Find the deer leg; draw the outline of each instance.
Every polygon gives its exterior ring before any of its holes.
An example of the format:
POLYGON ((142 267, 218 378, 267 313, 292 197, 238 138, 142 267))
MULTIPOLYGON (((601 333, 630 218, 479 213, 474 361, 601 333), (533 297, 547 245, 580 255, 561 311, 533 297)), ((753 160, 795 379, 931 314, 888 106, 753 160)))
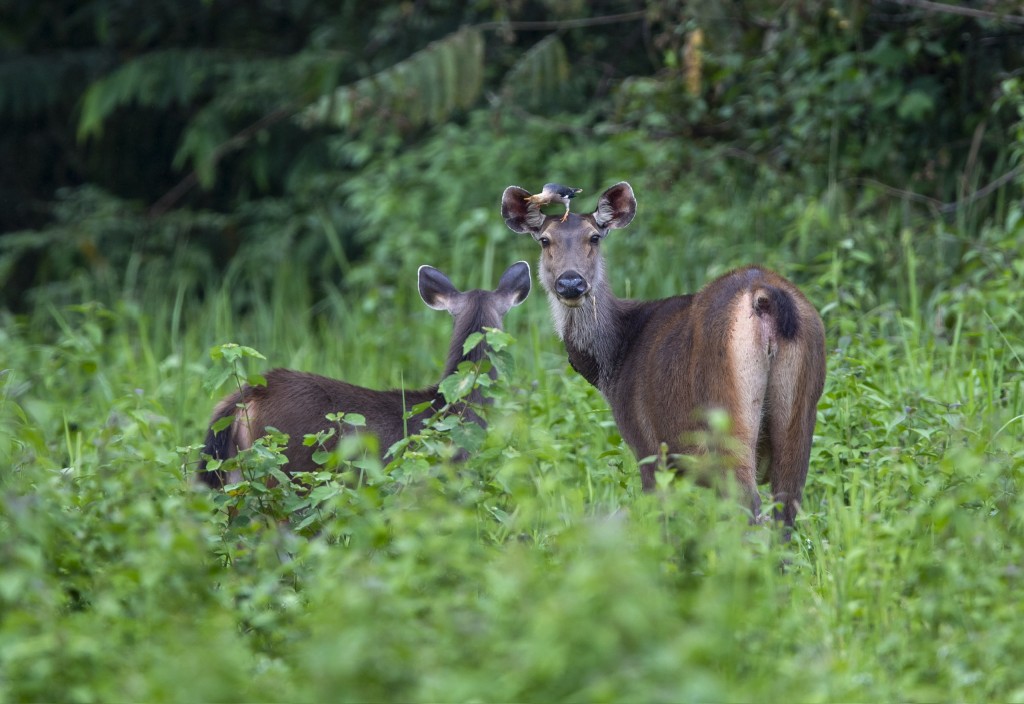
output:
POLYGON ((733 441, 735 445, 731 453, 735 458, 735 476, 742 501, 751 511, 750 523, 755 524, 761 521, 761 498, 757 486, 757 453, 758 433, 763 402, 758 398, 750 404, 746 419, 742 415, 734 419, 733 441))
POLYGON ((803 430, 803 419, 794 417, 794 421, 787 428, 781 424, 773 424, 772 435, 772 456, 769 472, 772 495, 777 505, 774 514, 775 519, 782 522, 788 530, 792 528, 801 500, 808 470, 810 448, 812 432, 803 430))
POLYGON ((641 484, 643 492, 648 493, 653 491, 656 487, 656 481, 655 477, 656 467, 653 463, 643 464, 640 468, 641 478, 641 484))
POLYGON ((755 373, 747 374, 746 383, 739 384, 734 401, 736 405, 729 411, 731 426, 729 437, 725 439, 727 446, 716 449, 723 458, 730 460, 737 486, 740 493, 740 499, 751 511, 751 525, 761 521, 761 499, 757 484, 757 464, 759 437, 761 433, 765 401, 766 374, 762 374, 760 380, 755 370, 750 370, 755 373))

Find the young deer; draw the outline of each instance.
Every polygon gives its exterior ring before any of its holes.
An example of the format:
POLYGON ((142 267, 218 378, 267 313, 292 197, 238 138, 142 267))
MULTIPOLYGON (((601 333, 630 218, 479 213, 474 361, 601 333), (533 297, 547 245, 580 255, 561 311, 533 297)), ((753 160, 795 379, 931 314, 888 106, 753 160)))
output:
MULTIPOLYGON (((285 469, 288 473, 314 470, 313 448, 302 445, 303 436, 325 429, 329 425, 325 415, 340 411, 358 413, 365 417, 367 431, 377 436, 382 460, 389 447, 405 436, 406 426, 414 433, 446 402, 436 385, 422 390, 372 390, 327 377, 285 369, 275 369, 266 374, 266 386, 246 386, 222 400, 215 408, 210 424, 234 415, 234 422, 220 433, 208 432, 203 453, 215 459, 226 459, 247 448, 271 426, 290 436, 284 453, 289 460, 285 469), (432 406, 408 419, 404 417, 408 409, 428 401, 432 406)), ((531 288, 531 276, 528 263, 520 261, 507 268, 494 291, 475 290, 460 292, 441 271, 429 266, 420 266, 418 273, 419 294, 429 307, 450 312, 455 320, 448 355, 441 380, 453 373, 463 360, 478 361, 487 353, 482 344, 465 354, 462 347, 469 336, 486 328, 501 328, 504 314, 527 298, 531 288)), ((225 479, 222 472, 205 471, 206 462, 204 458, 199 465, 200 480, 212 487, 223 486, 225 479)), ((451 412, 464 414, 482 426, 486 423, 461 402, 451 412)), ((484 399, 475 390, 465 401, 478 404, 484 399)))
MULTIPOLYGON (((630 185, 622 181, 601 194, 596 211, 589 215, 547 216, 524 198, 530 194, 515 185, 505 189, 501 214, 512 231, 529 234, 542 246, 539 276, 548 296, 556 332, 564 342, 571 366, 601 391, 610 406, 620 433, 639 459, 657 455, 663 442, 674 456, 706 453, 707 412, 723 408, 730 417, 732 439, 727 452, 755 519, 761 516, 756 474, 764 470, 775 501, 781 505, 774 515, 791 528, 801 499, 808 468, 817 403, 823 388, 826 366, 823 323, 815 309, 792 283, 765 268, 750 266, 726 273, 696 293, 651 301, 616 299, 607 281, 600 245, 611 229, 627 227, 636 213, 636 202, 630 185)), ((640 468, 643 490, 655 489, 655 465, 645 462, 640 468)))

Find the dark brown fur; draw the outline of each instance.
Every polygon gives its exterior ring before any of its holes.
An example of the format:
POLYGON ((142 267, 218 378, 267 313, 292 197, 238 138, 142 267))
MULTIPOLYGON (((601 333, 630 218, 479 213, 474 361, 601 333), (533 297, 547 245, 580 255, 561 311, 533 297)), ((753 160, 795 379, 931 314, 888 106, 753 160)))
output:
MULTIPOLYGON (((634 216, 636 204, 631 187, 623 182, 605 191, 593 215, 571 215, 564 223, 525 203, 522 189, 511 185, 503 195, 502 214, 511 229, 531 234, 542 246, 539 277, 548 295, 557 332, 565 343, 571 365, 605 395, 622 436, 639 459, 657 455, 663 442, 674 455, 703 453, 709 449, 701 438, 707 438, 706 412, 722 408, 730 415, 733 446, 729 451, 737 480, 756 518, 761 510, 756 477, 760 466, 781 509, 775 516, 791 527, 800 502, 806 478, 818 400, 823 388, 826 363, 823 325, 817 311, 792 283, 763 267, 750 266, 734 270, 709 283, 697 293, 650 301, 621 300, 614 296, 605 277, 600 243, 610 230, 627 226, 634 216)), ((642 487, 650 492, 655 486, 654 465, 641 465, 642 487)))
MULTIPOLYGON (((216 459, 226 459, 248 447, 271 426, 290 436, 284 453, 289 460, 284 469, 290 473, 317 469, 312 457, 315 448, 303 446, 303 436, 326 429, 332 425, 324 416, 341 411, 365 416, 367 431, 377 436, 381 459, 393 444, 412 432, 420 431, 423 422, 445 404, 437 385, 423 389, 382 391, 369 389, 319 375, 286 369, 274 369, 266 374, 266 386, 246 386, 222 400, 214 410, 210 424, 234 415, 233 424, 219 433, 208 432, 203 454, 216 459), (406 420, 407 410, 427 401, 431 407, 406 420)), ((530 271, 526 262, 517 262, 505 272, 496 290, 459 292, 441 272, 430 267, 420 267, 419 290, 428 306, 450 312, 454 318, 452 338, 441 380, 453 373, 463 360, 479 361, 486 352, 481 344, 464 355, 462 346, 470 335, 487 327, 501 328, 503 315, 513 306, 525 301, 530 289, 530 271)), ((199 466, 200 480, 211 486, 222 486, 225 480, 222 472, 207 471, 204 458, 199 466)), ((483 425, 484 421, 463 402, 450 410, 483 425)), ((475 391, 466 401, 476 403, 484 401, 475 391)))

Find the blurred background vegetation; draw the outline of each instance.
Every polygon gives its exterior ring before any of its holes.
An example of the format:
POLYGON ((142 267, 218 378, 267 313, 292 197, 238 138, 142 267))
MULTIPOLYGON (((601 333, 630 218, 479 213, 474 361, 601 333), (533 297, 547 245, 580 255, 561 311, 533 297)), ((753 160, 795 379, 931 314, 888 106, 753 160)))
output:
MULTIPOLYGON (((234 304, 244 310, 249 295, 266 295, 283 258, 307 279, 314 304, 330 290, 370 295, 369 288, 393 286, 423 261, 483 260, 486 241, 498 239, 497 201, 504 186, 514 182, 531 189, 550 179, 577 183, 592 195, 620 177, 630 179, 640 196, 645 230, 697 239, 716 236, 716 224, 703 221, 701 202, 780 195, 749 235, 784 232, 808 212, 808 203, 825 202, 829 213, 883 213, 897 207, 917 215, 982 220, 1000 213, 1021 147, 1023 27, 1011 2, 988 1, 953 7, 883 0, 759 2, 514 0, 363 2, 189 0, 182 2, 6 0, 0 48, 0 251, 0 304, 22 314, 35 304, 177 293, 190 302, 224 279, 242 283, 234 304), (976 191, 1002 176, 1002 188, 977 199, 976 191)), ((802 252, 805 260, 833 243, 824 235, 802 252)))

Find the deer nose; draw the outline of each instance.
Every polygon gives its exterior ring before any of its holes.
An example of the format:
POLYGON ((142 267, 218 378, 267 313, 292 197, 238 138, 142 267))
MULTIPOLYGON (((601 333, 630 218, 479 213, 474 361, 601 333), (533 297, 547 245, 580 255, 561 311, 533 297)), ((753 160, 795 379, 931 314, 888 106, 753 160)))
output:
POLYGON ((578 298, 587 292, 589 287, 586 281, 579 273, 570 270, 565 272, 558 277, 555 282, 555 290, 557 295, 562 298, 569 299, 574 299, 578 298))

